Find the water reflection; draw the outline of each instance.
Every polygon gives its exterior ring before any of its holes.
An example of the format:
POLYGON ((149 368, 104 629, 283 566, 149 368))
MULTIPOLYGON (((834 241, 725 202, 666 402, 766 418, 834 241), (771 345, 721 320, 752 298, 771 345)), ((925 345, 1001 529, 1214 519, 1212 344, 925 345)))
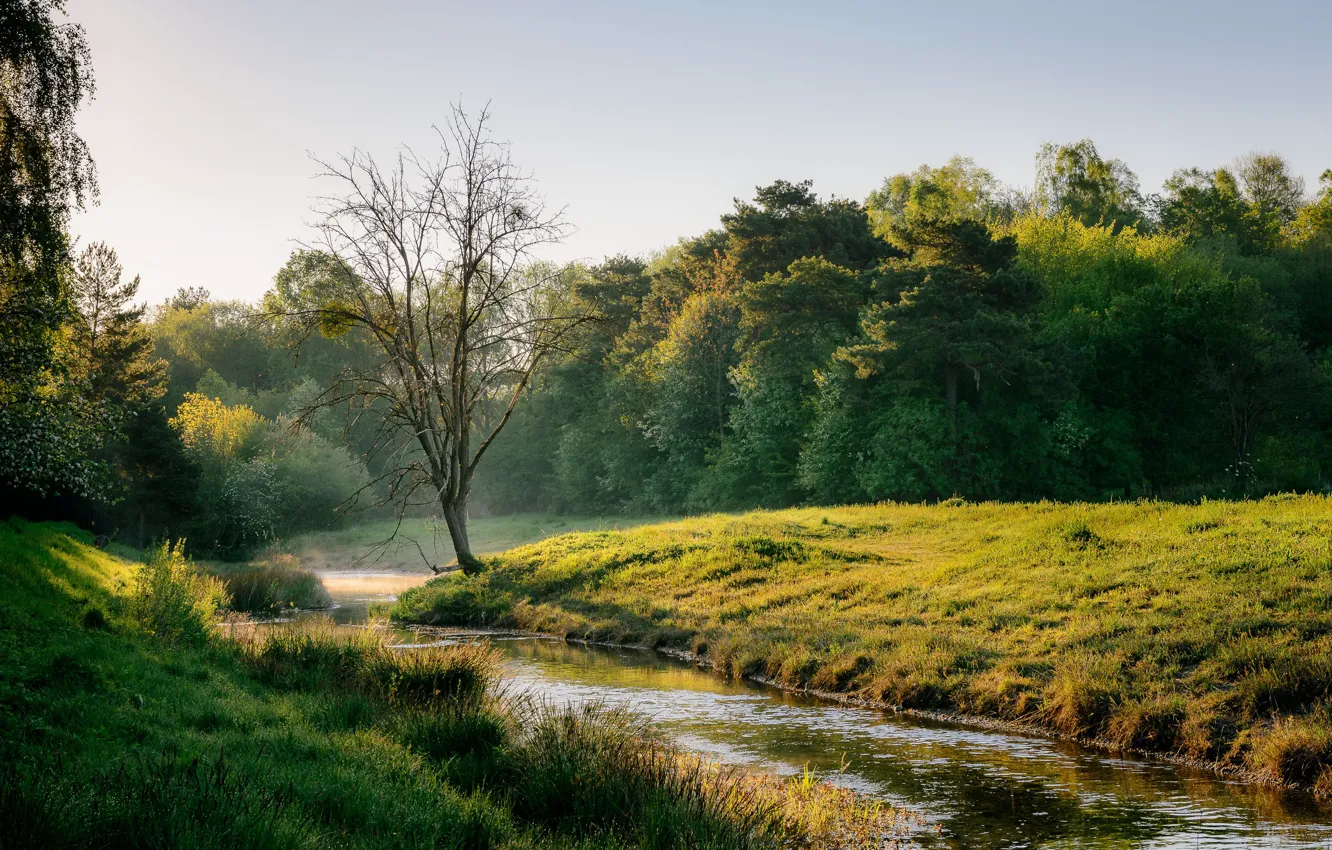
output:
MULTIPOLYGON (((595 700, 628 707, 652 718, 682 744, 730 763, 787 773, 809 766, 848 786, 923 813, 942 828, 939 836, 920 839, 931 846, 955 848, 1171 848, 1332 848, 1332 811, 1315 805, 1306 795, 1230 782, 1206 772, 1137 759, 1111 757, 1068 744, 899 717, 865 709, 829 704, 750 684, 728 682, 653 652, 570 645, 554 640, 426 631, 399 634, 402 644, 485 639, 504 654, 511 684, 555 703, 595 700)), ((342 600, 346 615, 375 595, 363 586, 342 600)))

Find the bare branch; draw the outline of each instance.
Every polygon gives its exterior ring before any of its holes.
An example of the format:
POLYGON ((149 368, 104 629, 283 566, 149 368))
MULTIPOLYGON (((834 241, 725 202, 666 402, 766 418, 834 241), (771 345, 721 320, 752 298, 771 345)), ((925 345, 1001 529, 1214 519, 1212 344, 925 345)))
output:
POLYGON ((420 493, 427 491, 447 525, 460 564, 466 572, 477 568, 465 531, 467 500, 478 464, 508 422, 534 374, 546 358, 563 349, 574 330, 590 318, 575 306, 570 271, 540 262, 538 252, 571 232, 563 209, 550 210, 530 174, 513 163, 509 145, 491 138, 488 108, 471 116, 455 105, 444 128, 437 128, 441 152, 431 159, 404 148, 385 168, 359 149, 334 160, 315 159, 321 176, 337 190, 315 202, 315 237, 303 247, 321 260, 267 309, 308 334, 358 331, 372 341, 377 357, 370 367, 348 366, 301 414, 306 421, 317 409, 341 405, 376 420, 372 451, 388 453, 390 469, 376 480, 400 513, 423 502, 420 493))

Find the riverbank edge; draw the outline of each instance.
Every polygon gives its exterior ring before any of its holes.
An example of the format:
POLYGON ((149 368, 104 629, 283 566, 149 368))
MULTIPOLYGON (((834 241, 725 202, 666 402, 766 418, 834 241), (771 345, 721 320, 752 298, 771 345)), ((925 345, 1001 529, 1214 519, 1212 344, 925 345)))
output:
MULTIPOLYGON (((1056 730, 1039 724, 1010 721, 977 715, 916 709, 862 697, 849 693, 806 688, 785 684, 775 679, 759 674, 741 674, 742 679, 787 693, 812 697, 840 704, 886 712, 908 717, 948 723, 962 727, 1007 733, 1053 741, 1069 742, 1109 755, 1133 755, 1152 761, 1196 769, 1255 785, 1309 793, 1310 788, 1277 781, 1254 771, 1218 762, 1208 762, 1153 750, 1117 747, 1104 740, 1063 735, 1056 730)), ((721 678, 725 678, 714 662, 691 651, 665 647, 592 641, 575 638, 563 638, 566 642, 620 648, 647 649, 694 664, 721 678)))
MULTIPOLYGON (((1309 794, 1312 788, 1279 781, 1257 772, 1217 761, 1203 761, 1160 751, 1115 746, 1102 739, 1069 736, 1039 724, 1018 722, 983 716, 909 708, 848 693, 792 686, 761 674, 743 673, 739 679, 791 694, 918 719, 947 723, 965 728, 1006 733, 1052 741, 1073 743, 1108 755, 1131 755, 1153 762, 1190 768, 1252 785, 1309 794)), ((393 625, 421 631, 460 635, 502 635, 545 639, 586 646, 647 651, 692 664, 722 679, 728 678, 713 661, 689 650, 647 644, 592 640, 550 633, 511 628, 490 629, 462 626, 425 625, 394 619, 393 625)))

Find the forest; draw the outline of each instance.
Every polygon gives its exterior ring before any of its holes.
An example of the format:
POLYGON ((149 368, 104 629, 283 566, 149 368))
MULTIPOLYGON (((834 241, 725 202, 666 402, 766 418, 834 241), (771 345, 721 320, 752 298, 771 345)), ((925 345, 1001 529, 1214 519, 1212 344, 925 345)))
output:
MULTIPOLYGON (((1220 167, 1181 167, 1158 192, 1144 194, 1132 170, 1085 140, 1040 149, 1031 190, 1006 187, 966 157, 894 174, 860 200, 819 197, 810 182, 774 181, 721 215, 718 227, 647 256, 619 256, 547 269, 588 320, 566 336, 521 390, 522 400, 479 471, 466 508, 475 516, 531 511, 640 515, 877 502, 1244 497, 1279 491, 1322 491, 1327 484, 1332 393, 1332 169, 1309 188, 1278 154, 1250 153, 1220 167)), ((413 450, 400 440, 388 451, 355 400, 312 406, 352 363, 377 368, 375 345, 357 328, 315 332, 280 309, 329 269, 327 253, 296 250, 259 303, 218 300, 188 284, 164 304, 144 305, 110 245, 78 246, 55 227, 44 235, 45 289, 7 290, 6 338, 28 344, 5 357, 2 467, 10 504, 39 505, 140 546, 163 535, 187 537, 197 550, 238 558, 282 536, 397 512, 428 516, 430 503, 386 505, 391 458, 413 450), (41 297, 42 310, 17 311, 17 299, 41 297)), ((64 180, 77 188, 78 158, 64 180)))

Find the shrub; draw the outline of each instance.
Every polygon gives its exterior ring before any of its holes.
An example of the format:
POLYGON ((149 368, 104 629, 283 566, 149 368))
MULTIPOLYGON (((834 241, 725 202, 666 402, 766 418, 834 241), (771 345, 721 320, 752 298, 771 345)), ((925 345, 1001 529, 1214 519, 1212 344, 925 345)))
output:
POLYGON ((368 482, 365 467, 346 450, 283 417, 269 421, 244 404, 231 405, 198 393, 188 393, 171 422, 191 459, 199 465, 201 473, 196 499, 198 508, 189 526, 195 542, 225 558, 241 558, 282 534, 333 527, 341 520, 340 505, 368 482))
POLYGON ((218 567, 215 572, 225 583, 231 600, 230 606, 233 610, 251 613, 267 613, 293 608, 312 609, 327 608, 332 600, 318 575, 311 571, 300 568, 299 560, 289 555, 280 555, 234 568, 218 567))
POLYGON ((81 619, 82 625, 86 628, 94 630, 108 628, 109 624, 106 616, 102 609, 96 606, 91 606, 85 610, 81 619))
POLYGON ((135 577, 130 603, 130 610, 136 622, 148 633, 162 639, 174 642, 196 642, 205 639, 213 624, 217 610, 228 602, 225 587, 219 579, 201 573, 184 554, 184 540, 178 540, 174 546, 164 541, 152 551, 147 562, 140 567, 135 577))
POLYGON ((1062 539, 1071 546, 1078 547, 1095 547, 1101 542, 1101 538, 1093 531, 1085 520, 1079 519, 1070 522, 1064 526, 1061 532, 1062 539))

